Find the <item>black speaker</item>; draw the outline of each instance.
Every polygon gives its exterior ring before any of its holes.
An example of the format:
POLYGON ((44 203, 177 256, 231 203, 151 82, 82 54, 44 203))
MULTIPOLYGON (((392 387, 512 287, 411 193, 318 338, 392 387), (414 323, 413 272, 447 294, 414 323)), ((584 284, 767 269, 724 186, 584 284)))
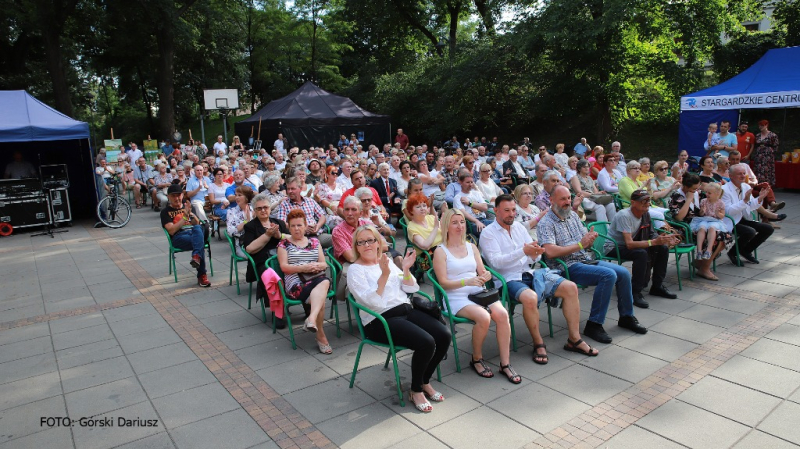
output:
POLYGON ((20 198, 8 201, 4 201, 0 202, 0 222, 6 222, 11 224, 15 228, 21 228, 45 225, 49 223, 47 198, 44 196, 35 196, 37 197, 20 198))
POLYGON ((50 198, 52 206, 53 218, 54 223, 71 222, 71 210, 69 202, 69 198, 67 189, 56 189, 50 191, 50 198))

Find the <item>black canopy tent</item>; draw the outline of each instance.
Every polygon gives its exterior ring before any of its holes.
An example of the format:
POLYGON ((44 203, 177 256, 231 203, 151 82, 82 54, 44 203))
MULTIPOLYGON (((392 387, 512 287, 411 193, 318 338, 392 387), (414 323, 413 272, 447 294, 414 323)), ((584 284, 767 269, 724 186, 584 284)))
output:
POLYGON ((21 151, 25 160, 35 165, 66 164, 70 181, 69 195, 73 218, 94 216, 94 212, 97 202, 97 195, 93 165, 93 155, 89 141, 89 127, 87 123, 74 120, 49 107, 24 91, 0 91, 0 132, 0 176, 4 171, 6 165, 11 162, 15 151, 21 151))
POLYGON ((246 142, 252 131, 254 136, 258 135, 259 120, 261 120, 261 138, 264 148, 271 149, 278 133, 282 133, 288 140, 291 145, 306 148, 313 146, 327 147, 330 143, 336 144, 342 134, 348 135, 363 133, 362 143, 380 145, 391 142, 391 125, 389 116, 374 114, 363 109, 348 98, 329 93, 310 82, 306 82, 303 86, 285 97, 272 101, 247 119, 238 122, 235 126, 236 133, 246 142))

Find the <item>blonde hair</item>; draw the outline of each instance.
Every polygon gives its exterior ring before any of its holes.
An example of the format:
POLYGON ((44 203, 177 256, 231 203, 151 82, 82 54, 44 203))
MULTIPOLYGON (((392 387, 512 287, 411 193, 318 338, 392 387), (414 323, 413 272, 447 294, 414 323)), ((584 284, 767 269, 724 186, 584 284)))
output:
POLYGON ((655 163, 652 168, 653 172, 657 172, 659 169, 664 168, 669 168, 669 163, 663 160, 662 160, 655 163))
POLYGON ((532 187, 528 184, 519 184, 514 190, 513 195, 515 199, 519 202, 523 192, 526 188, 532 192, 533 192, 532 187))
POLYGON ((565 146, 563 143, 558 143, 555 148, 558 153, 559 148, 560 149, 563 150, 565 146))
MULTIPOLYGON (((463 217, 466 225, 466 219, 465 215, 461 210, 453 208, 449 208, 442 216, 440 225, 441 227, 442 241, 445 246, 448 242, 449 233, 448 229, 451 221, 454 215, 459 215, 463 217)), ((466 228, 465 231, 461 238, 462 243, 466 243, 466 228)))
POLYGON ((714 192, 715 193, 719 193, 723 190, 720 184, 715 182, 710 182, 705 185, 705 191, 708 193, 714 192))
POLYGON ((361 257, 356 244, 357 240, 357 236, 362 232, 367 230, 371 232, 376 240, 378 244, 381 244, 382 238, 380 234, 376 228, 372 225, 364 225, 358 227, 353 233, 351 246, 353 251, 359 258, 361 257))

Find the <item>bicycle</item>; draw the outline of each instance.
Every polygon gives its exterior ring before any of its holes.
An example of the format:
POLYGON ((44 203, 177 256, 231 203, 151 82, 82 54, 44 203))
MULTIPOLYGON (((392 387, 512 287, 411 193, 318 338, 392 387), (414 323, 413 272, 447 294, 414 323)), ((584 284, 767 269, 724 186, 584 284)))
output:
POLYGON ((97 215, 101 222, 108 227, 113 228, 119 228, 123 227, 130 221, 132 214, 132 208, 126 199, 119 195, 119 188, 121 183, 119 174, 116 174, 112 177, 107 179, 106 182, 110 189, 108 195, 101 199, 97 207, 97 215))

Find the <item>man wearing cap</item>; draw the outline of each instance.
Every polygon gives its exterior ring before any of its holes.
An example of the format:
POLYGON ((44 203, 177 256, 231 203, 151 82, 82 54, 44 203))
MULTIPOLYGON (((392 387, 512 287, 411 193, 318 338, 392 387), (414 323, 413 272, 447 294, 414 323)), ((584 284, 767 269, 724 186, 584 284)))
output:
POLYGON ((672 299, 676 299, 678 295, 672 294, 663 283, 666 273, 669 255, 668 245, 677 243, 677 236, 663 234, 659 236, 654 227, 649 213, 650 195, 647 190, 639 189, 631 193, 631 207, 619 211, 614 217, 608 230, 608 236, 603 249, 607 256, 632 261, 631 287, 635 306, 648 309, 649 305, 645 300, 642 293, 645 286, 649 283, 651 276, 648 267, 652 266, 652 284, 649 295, 672 299))
POLYGON ((183 188, 178 184, 172 184, 167 188, 168 204, 160 213, 162 226, 170 234, 172 245, 177 248, 192 252, 191 265, 197 269, 198 286, 205 287, 211 286, 206 274, 204 248, 207 238, 198 218, 192 211, 192 206, 188 199, 183 203, 183 188))

